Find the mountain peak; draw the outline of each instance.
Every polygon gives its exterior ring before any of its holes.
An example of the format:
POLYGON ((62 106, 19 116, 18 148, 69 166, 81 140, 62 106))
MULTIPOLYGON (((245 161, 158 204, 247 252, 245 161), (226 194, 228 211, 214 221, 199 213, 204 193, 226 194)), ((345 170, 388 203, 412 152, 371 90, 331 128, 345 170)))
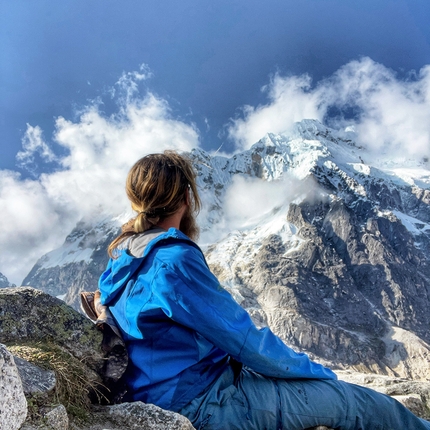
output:
MULTIPOLYGON (((198 219, 202 232, 200 244, 214 273, 259 325, 268 325, 287 343, 338 366, 348 366, 416 378, 428 377, 430 303, 430 170, 424 165, 379 162, 369 151, 355 144, 350 131, 336 131, 314 120, 304 120, 282 134, 269 133, 249 149, 231 156, 211 155, 201 149, 195 149, 189 154, 195 168, 203 207, 198 219)), ((61 249, 41 258, 24 282, 54 295, 63 295, 66 302, 76 306, 79 290, 96 290, 98 279, 107 261, 106 249, 109 241, 118 233, 118 221, 110 223, 78 226, 61 249)))
POLYGON ((6 276, 4 276, 1 272, 0 274, 0 288, 14 287, 15 285, 10 283, 6 276))

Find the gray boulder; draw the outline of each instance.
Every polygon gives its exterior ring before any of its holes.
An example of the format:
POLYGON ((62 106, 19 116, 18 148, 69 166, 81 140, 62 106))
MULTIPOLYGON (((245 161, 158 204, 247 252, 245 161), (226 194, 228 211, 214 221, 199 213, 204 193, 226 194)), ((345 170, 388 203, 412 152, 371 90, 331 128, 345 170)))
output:
POLYGON ((14 357, 15 362, 22 384, 24 395, 33 395, 39 393, 49 393, 54 390, 56 383, 55 373, 50 370, 45 370, 25 360, 18 357, 14 357))
POLYGON ((18 430, 26 418, 27 414, 27 402, 23 390, 21 380, 12 355, 6 348, 5 346, 0 344, 0 428, 3 430, 18 430))
POLYGON ((29 287, 14 287, 0 290, 0 342, 7 344, 17 344, 41 342, 51 342, 61 347, 75 357, 84 361, 92 370, 99 371, 103 366, 103 354, 96 349, 101 342, 102 336, 87 318, 75 311, 62 301, 43 292, 29 287))
POLYGON ((141 402, 136 402, 132 403, 126 403, 110 406, 93 408, 91 420, 94 424, 88 424, 84 427, 76 425, 71 426, 71 430, 126 430, 130 429, 141 430, 193 430, 194 428, 188 419, 181 415, 173 412, 164 410, 152 404, 145 404, 141 402))
POLYGON ((62 404, 61 404, 48 411, 44 414, 44 419, 47 428, 52 428, 52 430, 68 430, 69 426, 69 420, 66 409, 62 404))

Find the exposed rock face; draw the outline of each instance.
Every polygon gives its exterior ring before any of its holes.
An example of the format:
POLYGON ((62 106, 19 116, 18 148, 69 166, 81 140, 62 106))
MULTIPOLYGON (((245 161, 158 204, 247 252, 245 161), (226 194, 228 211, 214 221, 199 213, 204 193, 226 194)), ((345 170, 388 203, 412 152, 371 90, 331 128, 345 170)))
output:
POLYGON ((398 177, 392 167, 390 174, 364 164, 358 154, 359 148, 329 130, 323 131, 320 125, 310 121, 299 124, 296 138, 285 139, 281 136, 269 135, 251 149, 252 157, 245 164, 265 180, 281 180, 285 171, 302 179, 297 188, 308 189, 300 201, 267 209, 264 220, 230 234, 207 249, 206 256, 213 271, 260 325, 268 325, 289 345, 305 351, 318 360, 336 366, 419 379, 429 379, 430 337, 428 329, 430 321, 429 218, 428 183, 398 177))
POLYGON ((57 430, 69 430, 69 420, 65 406, 60 404, 52 409, 44 415, 44 419, 48 428, 50 427, 57 430))
POLYGON ((219 277, 227 284, 235 283, 244 299, 242 304, 252 310, 258 322, 266 323, 288 343, 342 367, 348 367, 419 379, 429 377, 429 339, 428 327, 430 322, 429 303, 429 286, 430 273, 426 264, 419 264, 425 258, 421 250, 414 248, 411 235, 397 219, 374 219, 371 214, 360 220, 354 219, 357 215, 340 201, 326 203, 291 205, 286 220, 297 228, 296 237, 302 241, 293 251, 284 244, 278 234, 264 239, 260 248, 243 264, 241 242, 237 240, 237 254, 229 262, 229 268, 220 267, 211 257, 211 249, 208 253, 208 259, 219 277))
POLYGON ((16 367, 14 361, 12 354, 8 352, 4 345, 0 345, 0 428, 3 430, 18 430, 26 418, 27 414, 27 402, 23 392, 22 384, 16 367))

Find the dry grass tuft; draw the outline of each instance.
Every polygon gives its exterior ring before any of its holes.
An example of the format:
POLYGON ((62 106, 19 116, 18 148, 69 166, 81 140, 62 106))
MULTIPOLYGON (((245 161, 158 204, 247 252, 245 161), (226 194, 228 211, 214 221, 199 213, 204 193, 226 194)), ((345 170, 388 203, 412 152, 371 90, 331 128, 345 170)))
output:
MULTIPOLYGON (((8 346, 8 349, 15 355, 45 370, 51 370, 55 373, 56 379, 56 385, 53 392, 46 401, 46 405, 63 404, 70 416, 80 419, 86 419, 91 405, 89 393, 99 393, 100 384, 91 374, 91 372, 85 364, 58 346, 51 343, 39 343, 8 346)), ((32 398, 30 404, 40 407, 40 400, 32 398)))

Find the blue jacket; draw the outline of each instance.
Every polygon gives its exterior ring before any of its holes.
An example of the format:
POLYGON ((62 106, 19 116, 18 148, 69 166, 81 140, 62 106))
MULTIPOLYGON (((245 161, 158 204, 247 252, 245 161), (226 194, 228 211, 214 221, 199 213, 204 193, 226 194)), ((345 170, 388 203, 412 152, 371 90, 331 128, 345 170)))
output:
POLYGON ((121 330, 129 352, 130 364, 126 376, 131 400, 155 404, 163 408, 178 411, 212 383, 227 367, 230 356, 256 371, 270 377, 336 379, 335 373, 312 361, 304 354, 294 352, 267 328, 257 329, 246 311, 238 305, 210 271, 200 248, 179 230, 172 228, 165 232, 152 230, 136 236, 127 244, 127 248, 119 251, 118 259, 111 259, 99 282, 102 303, 108 305, 121 330))

